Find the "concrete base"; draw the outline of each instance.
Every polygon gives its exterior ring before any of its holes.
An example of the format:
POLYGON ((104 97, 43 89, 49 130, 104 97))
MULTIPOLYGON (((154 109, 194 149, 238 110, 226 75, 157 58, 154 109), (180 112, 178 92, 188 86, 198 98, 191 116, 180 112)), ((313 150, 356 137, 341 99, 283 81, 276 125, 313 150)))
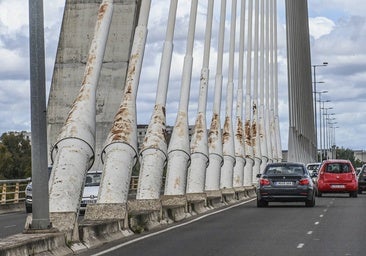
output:
POLYGON ((187 211, 193 215, 203 213, 209 210, 209 209, 207 206, 207 195, 204 193, 191 193, 186 195, 187 201, 187 211))
POLYGON ((85 213, 84 220, 96 221, 105 220, 118 220, 122 223, 122 227, 123 229, 127 229, 128 227, 128 223, 127 204, 88 204, 85 213))
POLYGON ((179 221, 188 217, 189 216, 187 208, 187 199, 185 195, 164 195, 161 197, 162 213, 162 218, 164 219, 168 218, 174 221, 179 221))
POLYGON ((129 226, 132 231, 136 233, 140 233, 146 230, 150 230, 154 228, 162 225, 162 208, 161 203, 159 199, 139 199, 135 200, 129 200, 127 203, 127 209, 129 217, 129 226))
POLYGON ((210 191, 205 191, 205 192, 207 196, 207 206, 210 208, 217 208, 222 206, 226 204, 223 201, 222 192, 219 190, 212 190, 210 191))
POLYGON ((232 204, 236 202, 237 201, 236 198, 235 190, 232 188, 221 189, 222 193, 223 201, 228 204, 232 204))
POLYGON ((74 252, 67 246, 67 242, 64 233, 56 232, 47 233, 44 229, 40 231, 31 233, 21 234, 14 235, 0 240, 0 255, 14 256, 43 255, 49 255, 58 256, 69 255, 74 252))
POLYGON ((256 187, 254 186, 246 186, 245 189, 246 190, 249 197, 256 197, 256 187))
POLYGON ((234 188, 235 194, 236 199, 239 200, 243 200, 249 197, 245 188, 243 187, 236 187, 238 188, 234 188))
POLYGON ((68 231, 73 230, 76 220, 76 216, 77 216, 75 212, 51 212, 50 215, 50 221, 52 224, 52 226, 60 231, 68 231))
POLYGON ((102 220, 98 221, 94 220, 83 220, 79 225, 79 233, 80 241, 88 248, 96 247, 102 244, 122 238, 134 234, 128 229, 123 229, 124 220, 102 220))

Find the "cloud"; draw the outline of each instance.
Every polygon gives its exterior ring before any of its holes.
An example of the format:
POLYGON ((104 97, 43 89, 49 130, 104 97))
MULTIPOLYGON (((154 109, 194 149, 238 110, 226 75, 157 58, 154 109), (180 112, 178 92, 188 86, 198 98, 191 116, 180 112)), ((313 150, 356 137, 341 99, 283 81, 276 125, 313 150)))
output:
MULTIPOLYGON (((345 1, 341 0, 329 0, 325 1, 309 1, 309 24, 311 39, 312 65, 327 61, 330 65, 317 69, 317 80, 326 82, 319 85, 319 89, 329 91, 325 97, 331 100, 328 106, 333 106, 338 125, 336 139, 340 146, 355 149, 362 149, 366 140, 365 125, 363 120, 366 120, 366 92, 365 88, 366 74, 366 25, 365 18, 366 2, 362 0, 345 1)), ((0 108, 1 125, 0 131, 17 130, 30 130, 29 89, 28 8, 28 0, 0 0, 0 108)), ((148 123, 155 102, 157 83, 169 9, 168 1, 153 0, 149 20, 148 43, 146 47, 138 96, 138 122, 148 123)), ((178 1, 176 29, 174 36, 174 50, 168 91, 167 116, 170 125, 174 124, 179 101, 179 96, 182 77, 182 66, 186 49, 186 44, 190 6, 190 1, 178 1)), ((284 1, 278 1, 278 60, 279 112, 283 148, 287 148, 288 126, 288 102, 285 16, 284 1)), ((46 66, 47 89, 50 86, 65 0, 44 1, 46 66)), ((189 104, 189 117, 192 124, 197 110, 198 84, 196 80, 199 76, 202 64, 203 44, 206 15, 206 3, 199 1, 192 75, 193 81, 190 94, 192 100, 189 104)), ((220 0, 215 2, 210 61, 210 76, 207 109, 207 119, 209 124, 213 102, 213 94, 215 83, 220 0)), ((224 57, 222 109, 225 108, 225 90, 227 82, 228 53, 224 57)), ((228 51, 228 37, 225 37, 225 50, 228 51)), ((229 36, 230 26, 227 22, 226 27, 229 36)), ((230 10, 230 5, 228 1, 227 14, 230 10)), ((236 41, 238 42, 239 36, 237 32, 236 41)))
POLYGON ((334 29, 335 25, 335 23, 331 20, 325 17, 318 17, 314 18, 309 18, 309 28, 310 36, 315 37, 313 38, 318 39, 321 37, 330 33, 334 29))

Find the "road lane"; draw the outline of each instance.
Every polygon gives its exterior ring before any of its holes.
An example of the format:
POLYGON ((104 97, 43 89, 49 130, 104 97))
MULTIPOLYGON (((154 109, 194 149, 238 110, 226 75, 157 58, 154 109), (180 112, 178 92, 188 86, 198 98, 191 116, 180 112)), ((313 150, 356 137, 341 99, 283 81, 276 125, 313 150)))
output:
MULTIPOLYGON (((257 208, 254 201, 208 216, 197 221, 156 235, 151 234, 145 239, 139 236, 139 241, 134 242, 130 239, 124 239, 130 243, 113 251, 109 250, 104 255, 142 255, 157 256, 172 255, 176 256, 191 255, 201 256, 206 255, 245 255, 276 256, 289 255, 293 256, 314 255, 363 255, 366 250, 366 244, 361 242, 366 235, 366 227, 363 221, 364 210, 366 205, 366 194, 353 199, 345 195, 331 195, 318 198, 315 208, 304 207, 303 203, 273 203, 267 208, 257 208)), ((98 250, 121 246, 121 240, 98 250)), ((90 250, 85 255, 92 255, 98 251, 90 250)))
POLYGON ((27 214, 24 212, 12 212, 14 213, 9 213, 1 214, 0 217, 0 238, 2 238, 23 232, 25 224, 25 222, 27 214))

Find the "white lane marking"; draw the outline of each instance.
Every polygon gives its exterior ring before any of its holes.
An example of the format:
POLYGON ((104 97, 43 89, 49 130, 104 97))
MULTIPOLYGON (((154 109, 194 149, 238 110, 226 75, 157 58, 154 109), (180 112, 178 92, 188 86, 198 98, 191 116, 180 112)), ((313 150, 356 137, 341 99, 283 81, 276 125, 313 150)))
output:
POLYGON ((325 209, 322 211, 327 212, 328 209, 325 209))
POLYGON ((183 226, 193 223, 197 221, 205 218, 212 215, 240 206, 255 200, 257 199, 255 198, 249 200, 229 207, 210 213, 204 215, 197 218, 178 225, 173 226, 144 236, 128 241, 127 242, 108 249, 92 255, 90 256, 98 256, 103 255, 118 249, 126 246, 133 243, 137 242, 146 238, 152 237, 157 235, 177 228, 183 226))
POLYGON ((12 228, 17 226, 15 225, 10 225, 8 226, 4 226, 5 230, 7 228, 12 228))
POLYGON ((304 243, 299 243, 297 247, 299 249, 301 249, 304 245, 304 243))
POLYGON ((318 217, 322 218, 324 215, 322 214, 318 217))
POLYGON ((314 232, 312 231, 308 231, 307 234, 310 235, 314 232))
POLYGON ((318 225, 320 223, 318 221, 314 223, 314 225, 318 225))

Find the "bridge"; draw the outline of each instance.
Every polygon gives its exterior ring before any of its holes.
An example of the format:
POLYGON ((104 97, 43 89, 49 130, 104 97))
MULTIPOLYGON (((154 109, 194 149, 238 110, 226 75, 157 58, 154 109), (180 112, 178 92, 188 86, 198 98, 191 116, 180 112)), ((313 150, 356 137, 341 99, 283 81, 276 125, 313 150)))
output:
MULTIPOLYGON (((137 98, 140 76, 144 58, 151 1, 94 0, 82 1, 66 0, 65 8, 46 115, 44 110, 46 105, 42 100, 42 49, 43 42, 42 1, 30 1, 30 32, 32 98, 39 99, 32 102, 32 124, 33 216, 28 219, 28 233, 55 230, 63 233, 72 244, 92 246, 97 233, 112 233, 118 237, 128 235, 139 228, 150 229, 163 224, 181 220, 222 206, 248 200, 255 196, 256 174, 260 173, 268 162, 282 161, 278 106, 277 58, 277 0, 206 1, 200 7, 197 0, 190 1, 190 14, 186 24, 179 24, 187 27, 186 46, 179 89, 179 103, 176 118, 170 138, 167 138, 167 93, 171 86, 169 78, 171 67, 180 64, 172 61, 176 28, 177 0, 170 1, 165 31, 165 37, 161 43, 161 59, 157 85, 155 103, 143 142, 139 146, 137 139, 137 98), (104 170, 96 204, 88 205, 83 222, 78 222, 78 209, 86 173, 92 169, 104 170), (189 118, 190 91, 192 83, 199 83, 199 97, 196 116, 189 118), (128 199, 132 168, 139 165, 139 180, 135 199, 128 199), (193 78, 193 58, 203 59, 198 81, 193 78), (206 18, 204 31, 196 30, 198 6, 206 18), (50 161, 53 166, 48 186, 46 171, 50 161), (207 96, 210 90, 214 90, 212 105, 208 104, 207 96), (195 118, 193 134, 189 137, 189 122, 195 118), (202 44, 201 51, 194 51, 197 40, 202 44), (225 44, 229 47, 228 54, 224 52, 225 44), (163 178, 166 186, 161 190, 163 178)), ((307 1, 290 1, 286 2, 288 54, 290 122, 288 161, 315 162, 316 154, 316 140, 313 111, 309 33, 307 18, 307 1)))

